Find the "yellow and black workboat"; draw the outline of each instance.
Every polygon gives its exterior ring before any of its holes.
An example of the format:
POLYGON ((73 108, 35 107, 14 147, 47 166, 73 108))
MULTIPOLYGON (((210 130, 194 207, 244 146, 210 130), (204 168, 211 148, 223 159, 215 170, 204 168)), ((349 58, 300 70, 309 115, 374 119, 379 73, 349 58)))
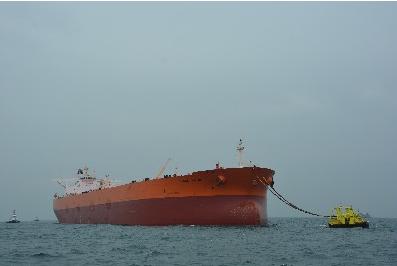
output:
POLYGON ((331 219, 328 223, 329 227, 332 228, 345 228, 358 227, 367 228, 369 227, 369 223, 368 221, 364 221, 362 215, 360 214, 356 214, 353 209, 352 207, 348 206, 345 207, 345 213, 342 213, 342 206, 340 206, 332 209, 330 219, 331 219), (336 217, 334 214, 334 210, 336 210, 336 217))

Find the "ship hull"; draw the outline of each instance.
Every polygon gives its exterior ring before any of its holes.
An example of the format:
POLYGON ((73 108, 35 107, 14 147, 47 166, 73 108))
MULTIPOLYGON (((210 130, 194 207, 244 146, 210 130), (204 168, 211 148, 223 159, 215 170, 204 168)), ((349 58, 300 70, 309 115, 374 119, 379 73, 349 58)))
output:
POLYGON ((128 225, 160 226, 167 225, 267 225, 267 186, 260 180, 265 180, 268 184, 272 182, 274 171, 266 168, 252 167, 246 168, 218 169, 196 172, 184 176, 172 177, 132 183, 112 188, 76 195, 69 195, 54 199, 54 212, 60 223, 105 224, 128 225))
POLYGON ((351 228, 358 227, 365 228, 369 228, 369 222, 367 221, 362 222, 353 224, 343 224, 341 223, 337 224, 329 223, 329 227, 332 228, 351 228))
POLYGON ((60 210, 54 211, 60 223, 108 224, 129 225, 161 226, 168 225, 267 225, 267 215, 265 198, 258 196, 212 196, 210 197, 195 197, 154 199, 134 200, 117 203, 92 206, 60 210))
POLYGON ((11 221, 7 221, 6 223, 20 223, 20 221, 16 221, 15 220, 11 221))

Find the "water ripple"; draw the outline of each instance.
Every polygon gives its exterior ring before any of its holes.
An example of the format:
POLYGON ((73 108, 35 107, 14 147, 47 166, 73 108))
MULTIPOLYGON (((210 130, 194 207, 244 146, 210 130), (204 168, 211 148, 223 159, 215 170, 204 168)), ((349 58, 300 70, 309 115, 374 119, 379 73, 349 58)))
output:
POLYGON ((397 219, 372 219, 370 229, 331 229, 325 226, 326 220, 319 218, 272 218, 269 227, 178 226, 160 227, 96 225, 62 225, 52 222, 44 222, 36 223, 24 222, 18 225, 0 224, 0 265, 77 265, 144 265, 153 266, 176 265, 206 265, 210 266, 259 265, 290 266, 309 265, 345 265, 348 260, 355 265, 379 265, 392 266, 397 265, 397 219))

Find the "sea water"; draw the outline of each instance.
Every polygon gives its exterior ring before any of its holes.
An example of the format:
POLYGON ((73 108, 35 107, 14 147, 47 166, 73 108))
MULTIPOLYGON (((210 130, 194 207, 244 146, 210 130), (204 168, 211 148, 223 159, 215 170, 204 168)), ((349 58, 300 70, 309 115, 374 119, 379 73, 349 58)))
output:
POLYGON ((333 229, 326 227, 327 219, 319 218, 270 218, 269 226, 177 226, 150 227, 140 226, 92 225, 64 225, 55 221, 23 222, 19 224, 0 223, 0 265, 118 265, 150 265, 157 266, 180 265, 295 265, 397 265, 397 219, 370 219, 370 228, 333 229))

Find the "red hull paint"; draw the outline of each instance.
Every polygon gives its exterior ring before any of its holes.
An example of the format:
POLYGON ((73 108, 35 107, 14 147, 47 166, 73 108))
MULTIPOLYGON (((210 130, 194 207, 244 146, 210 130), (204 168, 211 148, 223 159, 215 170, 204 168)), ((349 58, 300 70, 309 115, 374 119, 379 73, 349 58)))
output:
POLYGON ((132 183, 76 195, 66 195, 62 197, 57 196, 54 200, 54 211, 60 223, 95 223, 131 225, 259 225, 267 223, 267 184, 272 184, 274 171, 268 168, 250 167, 238 168, 218 169, 194 172, 188 175, 157 179, 132 183))
POLYGON ((138 200, 74 208, 70 209, 55 210, 55 213, 60 223, 74 223, 93 224, 100 223, 124 225, 146 225, 150 226, 173 225, 267 225, 266 197, 260 196, 209 196, 203 197, 168 198, 138 200))

